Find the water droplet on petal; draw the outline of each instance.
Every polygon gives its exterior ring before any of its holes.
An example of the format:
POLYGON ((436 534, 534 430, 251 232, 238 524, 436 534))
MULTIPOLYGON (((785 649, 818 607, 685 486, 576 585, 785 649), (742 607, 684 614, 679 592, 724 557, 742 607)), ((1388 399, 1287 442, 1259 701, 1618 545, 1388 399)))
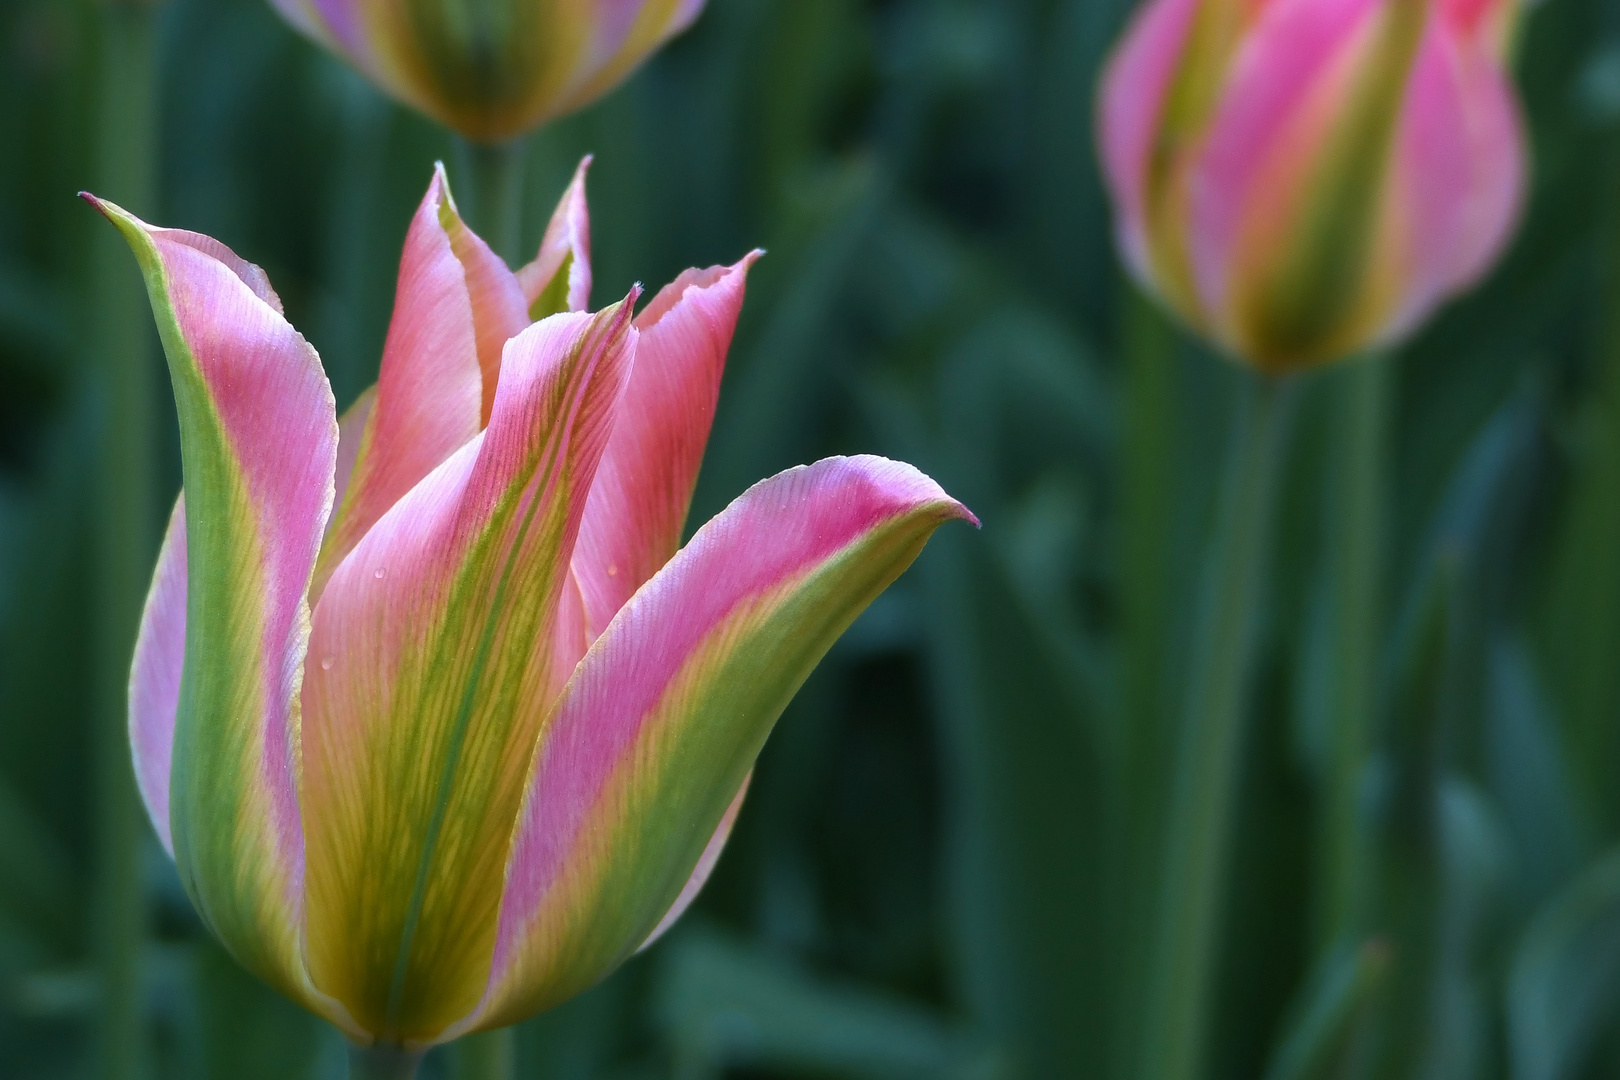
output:
POLYGON ((320 664, 322 671, 329 671, 334 665, 335 661, 335 657, 331 656, 326 656, 321 660, 320 664))
POLYGON ((617 576, 618 570, 617 565, 611 564, 607 567, 607 571, 608 576, 613 577, 617 576))
POLYGON ((374 572, 374 577, 381 580, 385 575, 386 571, 384 567, 378 567, 374 572))

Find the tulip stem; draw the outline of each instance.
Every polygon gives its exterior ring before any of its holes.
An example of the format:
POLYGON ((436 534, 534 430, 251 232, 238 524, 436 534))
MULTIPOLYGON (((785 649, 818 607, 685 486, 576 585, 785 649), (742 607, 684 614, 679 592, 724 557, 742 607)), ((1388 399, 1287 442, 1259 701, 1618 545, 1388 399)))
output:
POLYGON ((1120 741, 1123 797, 1118 874, 1122 941, 1117 1021, 1121 1037, 1129 1041, 1142 1031, 1141 1007, 1147 965, 1141 961, 1151 947, 1164 818, 1175 704, 1165 692, 1166 646, 1171 615, 1176 475, 1176 332, 1154 300, 1133 288, 1129 294, 1122 335, 1125 357, 1122 493, 1121 605, 1124 634, 1124 703, 1120 741))
POLYGON ((1226 865, 1247 711, 1247 693, 1254 659, 1282 445, 1287 430, 1291 390, 1283 383, 1245 373, 1219 503, 1217 521, 1198 610, 1190 672, 1167 821, 1166 862, 1160 876, 1158 916, 1149 967, 1143 1044, 1139 1061, 1141 1080, 1195 1080, 1202 1070, 1223 908, 1226 865))
MULTIPOLYGON (((115 230, 97 228, 93 269, 91 342, 102 409, 95 536, 95 698, 96 854, 92 936, 100 983, 95 1041, 96 1075, 113 1080, 137 1077, 145 1070, 139 964, 145 919, 139 860, 142 831, 127 731, 127 688, 134 643, 156 545, 156 519, 152 494, 154 339, 145 291, 115 230)), ((98 192, 146 215, 153 212, 155 180, 154 6, 144 3, 109 3, 101 6, 100 73, 96 182, 98 192)))
POLYGON ((1382 589, 1381 573, 1386 475, 1386 439, 1390 375, 1388 357, 1377 355, 1361 359, 1343 372, 1334 467, 1337 473, 1329 530, 1329 558, 1332 648, 1328 706, 1331 737, 1322 825, 1317 934, 1318 949, 1326 951, 1355 926, 1363 905, 1359 884, 1364 878, 1364 844, 1359 812, 1360 788, 1373 728, 1382 589))
POLYGON ((455 1044, 456 1058, 454 1080, 511 1080, 514 1074, 515 1042, 511 1027, 465 1036, 455 1044))
POLYGON ((455 141, 458 178, 465 182, 472 227, 500 257, 512 264, 518 257, 522 230, 524 142, 520 138, 496 144, 474 143, 458 136, 455 141))
POLYGON ((349 1080, 414 1080, 423 1056, 421 1053, 408 1051, 400 1047, 379 1044, 369 1047, 349 1046, 349 1080))

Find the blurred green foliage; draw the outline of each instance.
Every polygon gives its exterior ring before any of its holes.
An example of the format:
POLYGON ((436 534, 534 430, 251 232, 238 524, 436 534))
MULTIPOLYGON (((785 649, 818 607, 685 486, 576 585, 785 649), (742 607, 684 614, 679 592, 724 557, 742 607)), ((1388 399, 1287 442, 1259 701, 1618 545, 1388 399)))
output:
MULTIPOLYGON (((876 451, 916 461, 984 518, 983 532, 949 529, 837 647, 780 723, 716 878, 681 928, 597 989, 518 1030, 520 1077, 1127 1077, 1156 1020, 1138 1008, 1194 604, 1235 380, 1230 367, 1175 331, 1120 278, 1091 150, 1092 86, 1130 0, 713 0, 701 21, 623 89, 531 141, 525 240, 532 244, 579 156, 597 154, 591 185, 599 300, 761 247, 693 517, 701 522, 757 477, 833 452, 876 451)), ((1221 943, 1207 1076, 1591 1079, 1620 1076, 1620 187, 1620 9, 1610 0, 1546 0, 1531 11, 1518 62, 1535 148, 1535 191, 1521 235, 1498 271, 1395 358, 1375 751, 1362 783, 1370 917, 1361 937, 1320 943, 1317 831, 1333 766, 1325 660, 1338 406, 1352 373, 1334 368, 1305 378, 1287 451, 1221 943)), ((90 0, 5 0, 0 23, 0 1077, 89 1077, 102 985, 95 963, 94 574, 98 441, 115 409, 93 350, 95 215, 71 197, 93 182, 104 10, 90 0)), ((448 140, 293 35, 260 0, 168 0, 158 13, 159 194, 143 217, 212 234, 267 270, 293 320, 321 350, 341 407, 374 378, 405 224, 448 140)), ((341 1040, 242 973, 203 933, 154 839, 143 833, 142 1043, 124 1049, 145 1077, 341 1077, 341 1040)), ((151 550, 180 472, 154 335, 148 345, 157 428, 149 533, 112 539, 151 550)))

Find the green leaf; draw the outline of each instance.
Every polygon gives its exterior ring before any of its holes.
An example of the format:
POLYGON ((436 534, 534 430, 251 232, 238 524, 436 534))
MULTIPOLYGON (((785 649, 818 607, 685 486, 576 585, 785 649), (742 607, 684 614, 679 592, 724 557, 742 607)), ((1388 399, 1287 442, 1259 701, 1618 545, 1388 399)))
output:
POLYGON ((1323 1080, 1344 1075, 1357 1043, 1355 1038, 1368 1009, 1387 978, 1391 959, 1389 944, 1374 937, 1353 948, 1346 947, 1333 951, 1302 993, 1297 1015, 1289 1025, 1266 1073, 1266 1080, 1323 1080))
POLYGON ((1598 1037, 1620 1019, 1620 849, 1612 850, 1588 867, 1573 883, 1543 906, 1522 937, 1513 958, 1506 999, 1509 1038, 1513 1075, 1519 1080, 1560 1080, 1578 1075, 1598 1037))
POLYGON ((718 1079, 734 1068, 784 1070, 851 1077, 985 1080, 1006 1075, 1001 1061, 986 1043, 956 1028, 934 1014, 881 991, 815 976, 789 960, 764 953, 728 936, 695 927, 681 931, 669 945, 653 991, 655 1017, 674 1054, 679 1080, 718 1079))

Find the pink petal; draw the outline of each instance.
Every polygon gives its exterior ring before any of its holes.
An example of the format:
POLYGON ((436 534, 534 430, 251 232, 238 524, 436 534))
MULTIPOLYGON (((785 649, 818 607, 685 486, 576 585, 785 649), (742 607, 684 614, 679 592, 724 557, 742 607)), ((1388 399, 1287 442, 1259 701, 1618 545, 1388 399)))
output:
POLYGON ((632 297, 597 316, 566 313, 536 324, 508 343, 489 429, 473 439, 390 508, 338 568, 316 608, 304 702, 306 829, 309 847, 307 952, 314 983, 346 1005, 366 1029, 392 1041, 427 1044, 476 1003, 487 979, 504 867, 538 728, 565 673, 552 671, 549 643, 577 527, 633 361, 632 297))
POLYGON ((1400 275, 1399 305, 1380 337, 1389 342, 1413 331, 1441 302, 1476 282, 1492 265, 1511 236, 1524 199, 1525 153, 1521 119, 1508 78, 1491 54, 1472 39, 1460 38, 1442 19, 1432 19, 1411 78, 1397 139, 1389 213, 1397 215, 1389 231, 1400 238, 1400 265, 1383 271, 1400 275))
POLYGON ((1200 296, 1207 311, 1226 313, 1235 284, 1232 277, 1243 254, 1244 232, 1255 220, 1268 226, 1295 206, 1295 191, 1260 183, 1267 178, 1301 183, 1309 174, 1309 162, 1300 158, 1321 140, 1301 137, 1296 114, 1321 105, 1318 82, 1343 77, 1343 58, 1359 45, 1382 0, 1273 0, 1263 10, 1239 50, 1202 151, 1189 176, 1188 247, 1200 296), (1279 153, 1291 160, 1278 162, 1279 153))
POLYGON ((186 585, 186 530, 184 496, 179 497, 171 514, 146 602, 135 650, 129 690, 129 728, 138 788, 165 851, 174 855, 169 816, 169 788, 175 724, 185 647, 186 585))
POLYGON ((1165 104, 1198 7, 1198 0, 1149 0, 1136 9, 1118 47, 1103 70, 1098 101, 1097 132, 1103 175, 1116 209, 1116 225, 1122 252, 1139 281, 1151 281, 1152 272, 1147 229, 1149 173, 1159 136, 1165 104))
POLYGON ((640 333, 635 367, 612 436, 590 496, 573 559, 573 573, 579 584, 586 621, 585 642, 594 640, 633 593, 676 553, 713 419, 726 358, 743 300, 748 269, 762 253, 757 251, 731 267, 687 271, 659 293, 635 322, 640 333))
POLYGON ((550 115, 560 115, 575 110, 596 99, 620 82, 662 44, 685 28, 702 8, 702 2, 680 0, 676 3, 650 3, 645 0, 595 0, 590 9, 591 35, 574 64, 573 78, 550 108, 550 115))
POLYGON ((377 388, 374 384, 359 395, 338 421, 338 447, 336 457, 334 485, 334 506, 341 505, 347 491, 376 399, 377 388))
POLYGON ((675 905, 713 838, 776 718, 824 652, 862 609, 911 562, 938 524, 971 515, 926 477, 908 465, 867 457, 833 459, 787 472, 753 487, 702 529, 618 614, 575 671, 540 743, 508 867, 493 969, 484 1001, 452 1031, 498 1026, 567 998, 605 975, 649 937, 675 905))
MULTIPOLYGON (((169 788, 174 731, 184 656, 187 570, 186 553, 185 500, 183 493, 177 500, 168 523, 143 614, 133 660, 129 697, 129 728, 138 786, 144 803, 165 851, 174 856, 169 817, 169 788)), ((375 386, 364 392, 339 421, 339 440, 336 465, 336 499, 341 499, 375 393, 375 386)))
POLYGON ((550 221, 535 259, 517 272, 517 279, 533 314, 540 317, 554 313, 533 311, 532 307, 546 291, 559 271, 567 264, 566 310, 587 311, 592 284, 590 222, 586 198, 586 175, 593 158, 588 155, 580 163, 569 186, 562 197, 550 221))
MULTIPOLYGON (((331 504, 337 437, 334 403, 315 352, 284 319, 262 274, 204 237, 149 227, 114 205, 91 200, 127 238, 144 273, 175 390, 186 491, 184 674, 178 685, 167 787, 170 836, 181 879, 208 926, 245 965, 305 1004, 354 1031, 344 1014, 309 988, 300 947, 304 854, 298 791, 298 699, 309 624, 307 590, 331 504)), ((179 624, 179 545, 172 538, 160 566, 142 655, 132 679, 136 747, 148 791, 160 781, 158 761, 172 672, 173 637, 179 624)))
POLYGON ((329 539, 323 549, 312 595, 318 597, 335 568, 390 506, 482 429, 486 394, 484 362, 499 366, 487 356, 495 338, 513 326, 509 303, 515 293, 502 288, 483 243, 458 223, 442 168, 438 168, 408 230, 402 257, 394 313, 385 344, 375 404, 344 503, 338 509, 329 539), (458 245, 470 261, 470 268, 457 253, 458 245))
POLYGON ((450 195, 448 184, 441 165, 436 167, 436 179, 443 187, 445 197, 438 217, 463 272, 474 321, 478 361, 482 377, 482 402, 480 424, 487 424, 498 384, 502 355, 506 343, 529 326, 528 304, 517 278, 498 255, 462 221, 450 195))

